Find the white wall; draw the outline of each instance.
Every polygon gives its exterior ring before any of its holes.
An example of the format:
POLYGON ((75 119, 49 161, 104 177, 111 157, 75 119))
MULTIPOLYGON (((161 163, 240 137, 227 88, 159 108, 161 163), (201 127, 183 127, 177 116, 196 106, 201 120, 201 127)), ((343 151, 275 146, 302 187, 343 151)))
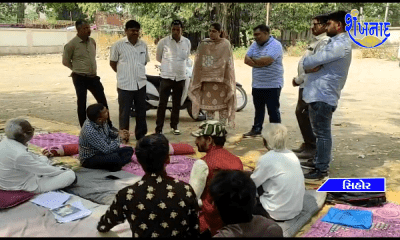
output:
MULTIPOLYGON (((42 29, 20 28, 0 28, 0 55, 27 54, 37 54, 58 53, 62 53, 64 45, 74 37, 76 36, 76 31, 69 31, 61 29, 42 29)), ((92 31, 92 37, 96 37, 97 33, 96 31, 92 31)))

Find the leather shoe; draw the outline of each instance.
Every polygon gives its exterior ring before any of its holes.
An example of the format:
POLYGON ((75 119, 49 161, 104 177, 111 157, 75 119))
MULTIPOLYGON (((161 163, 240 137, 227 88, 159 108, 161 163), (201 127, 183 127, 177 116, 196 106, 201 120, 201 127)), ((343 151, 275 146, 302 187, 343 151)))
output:
POLYGON ((306 144, 304 143, 302 143, 300 147, 296 149, 292 149, 293 152, 295 153, 299 153, 305 150, 306 144))
POLYGON ((261 131, 254 131, 252 128, 252 130, 244 134, 243 135, 244 138, 249 137, 254 137, 259 136, 261 135, 261 131))
POLYGON ((316 153, 316 149, 313 149, 307 148, 301 152, 297 153, 295 153, 296 155, 299 159, 303 159, 314 158, 316 153))

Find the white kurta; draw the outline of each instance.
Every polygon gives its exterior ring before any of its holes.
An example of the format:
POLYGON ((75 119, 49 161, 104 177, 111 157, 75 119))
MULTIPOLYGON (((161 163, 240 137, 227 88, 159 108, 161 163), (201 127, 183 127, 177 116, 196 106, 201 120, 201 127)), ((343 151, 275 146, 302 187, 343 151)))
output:
POLYGON ((19 142, 11 139, 5 138, 0 143, 0 189, 9 190, 16 190, 35 191, 38 187, 37 179, 38 180, 40 176, 52 177, 67 172, 59 167, 51 166, 51 161, 45 156, 39 156, 39 155, 28 151, 27 147, 19 142))
POLYGON ((303 201, 305 190, 304 178, 298 158, 292 151, 288 150, 278 151, 273 150, 260 157, 256 165, 256 168, 251 176, 257 188, 262 185, 265 193, 259 198, 262 205, 272 218, 278 220, 288 220, 297 216, 301 211, 303 207, 303 201))

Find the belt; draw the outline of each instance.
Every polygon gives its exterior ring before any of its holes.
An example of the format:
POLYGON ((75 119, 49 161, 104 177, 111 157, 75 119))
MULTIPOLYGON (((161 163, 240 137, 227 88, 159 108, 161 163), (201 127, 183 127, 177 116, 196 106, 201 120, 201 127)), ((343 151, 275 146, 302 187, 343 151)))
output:
POLYGON ((95 75, 86 74, 82 73, 78 73, 72 72, 72 74, 74 74, 85 77, 91 77, 92 78, 97 76, 95 75))

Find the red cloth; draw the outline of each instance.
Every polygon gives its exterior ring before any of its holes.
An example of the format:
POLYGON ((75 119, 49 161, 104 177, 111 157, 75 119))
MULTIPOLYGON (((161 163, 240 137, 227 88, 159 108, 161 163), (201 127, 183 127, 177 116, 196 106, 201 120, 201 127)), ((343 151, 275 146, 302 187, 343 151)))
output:
POLYGON ((209 184, 211 180, 215 174, 217 170, 243 170, 243 165, 240 159, 225 149, 221 147, 217 146, 212 146, 207 152, 207 154, 202 158, 207 164, 209 169, 209 173, 207 178, 207 182, 205 188, 201 197, 203 205, 199 215, 200 231, 201 233, 208 229, 210 229, 212 236, 216 234, 219 229, 223 227, 223 223, 216 207, 213 203, 212 199, 209 193, 209 184))
POLYGON ((174 152, 173 154, 176 155, 187 155, 194 154, 195 152, 194 148, 190 145, 185 143, 170 143, 172 147, 174 152))
POLYGON ((67 156, 71 156, 77 154, 79 154, 79 144, 66 144, 62 145, 62 146, 64 150, 64 155, 67 156))
POLYGON ((20 190, 16 191, 8 190, 0 190, 0 209, 4 209, 16 206, 29 200, 35 196, 36 194, 34 193, 20 190))

